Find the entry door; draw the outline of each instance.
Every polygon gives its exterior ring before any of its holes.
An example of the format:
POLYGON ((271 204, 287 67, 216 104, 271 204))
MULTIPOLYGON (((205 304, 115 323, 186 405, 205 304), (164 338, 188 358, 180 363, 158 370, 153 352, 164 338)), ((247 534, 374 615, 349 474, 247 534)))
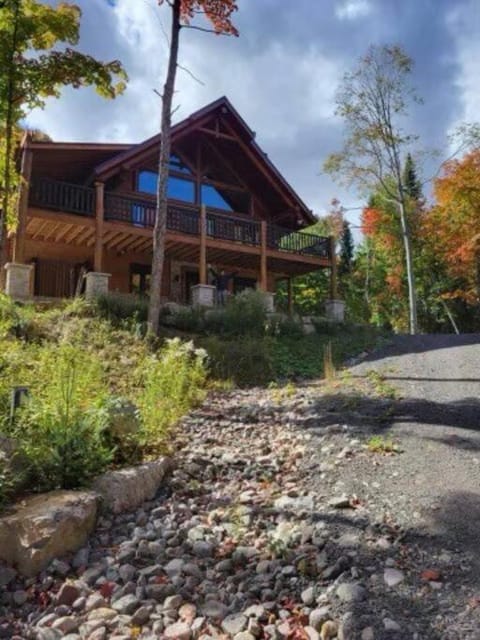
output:
POLYGON ((34 291, 35 295, 40 296, 61 298, 70 297, 74 295, 79 274, 79 265, 61 261, 38 259, 35 265, 35 282, 34 291))
POLYGON ((192 301, 191 292, 191 287, 199 284, 199 274, 198 270, 192 270, 186 270, 184 273, 184 301, 190 305, 192 301))

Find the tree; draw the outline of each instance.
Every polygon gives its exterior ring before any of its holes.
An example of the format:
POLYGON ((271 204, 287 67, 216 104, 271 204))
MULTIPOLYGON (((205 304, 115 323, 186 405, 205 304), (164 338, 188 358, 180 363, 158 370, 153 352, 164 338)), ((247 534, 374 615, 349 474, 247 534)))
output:
POLYGON ((339 275, 343 276, 351 272, 354 250, 354 244, 349 222, 345 220, 343 222, 342 233, 340 239, 340 252, 339 275))
POLYGON ((405 192, 408 197, 415 201, 420 201, 422 197, 422 186, 417 174, 415 163, 410 152, 407 155, 403 173, 403 180, 405 187, 405 192))
POLYGON ((1 212, 0 235, 0 264, 4 264, 6 251, 6 232, 8 227, 14 227, 16 222, 16 198, 18 193, 19 177, 16 169, 15 154, 20 133, 19 123, 30 109, 44 106, 47 97, 59 97, 62 87, 69 85, 75 88, 93 85, 101 96, 113 98, 124 90, 126 75, 120 61, 101 62, 66 45, 76 45, 79 40, 81 9, 74 4, 63 2, 54 7, 37 0, 0 0, 0 178, 1 212))
POLYGON ((412 244, 407 212, 407 199, 401 157, 416 137, 404 133, 402 125, 408 110, 408 103, 417 99, 408 82, 412 67, 412 60, 397 46, 371 46, 353 72, 346 74, 336 100, 337 105, 336 114, 343 119, 346 131, 343 149, 338 153, 332 154, 325 163, 325 170, 335 177, 340 176, 348 185, 355 184, 368 193, 382 187, 387 198, 395 205, 396 214, 400 222, 408 286, 409 312, 409 327, 412 334, 417 333, 417 308, 413 266, 412 244))
POLYGON ((159 0, 159 4, 167 3, 171 9, 171 28, 170 45, 167 71, 162 98, 161 123, 161 136, 158 166, 156 217, 153 235, 153 247, 151 287, 148 318, 149 332, 158 333, 161 298, 161 287, 164 261, 167 212, 167 192, 171 143, 171 126, 172 106, 178 60, 180 29, 185 28, 194 28, 204 31, 212 31, 217 34, 239 35, 231 21, 231 14, 238 9, 234 0, 159 0), (212 29, 191 25, 191 20, 201 13, 211 25, 212 29))

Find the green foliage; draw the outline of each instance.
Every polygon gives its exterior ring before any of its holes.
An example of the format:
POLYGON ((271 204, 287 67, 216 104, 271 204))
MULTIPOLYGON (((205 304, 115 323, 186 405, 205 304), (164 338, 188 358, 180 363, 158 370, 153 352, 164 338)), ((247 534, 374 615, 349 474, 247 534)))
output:
POLYGON ((85 485, 89 478, 105 469, 112 458, 112 451, 105 445, 103 433, 105 428, 104 415, 99 409, 99 404, 106 393, 106 387, 101 365, 89 354, 70 345, 63 345, 39 352, 39 369, 44 377, 41 385, 36 385, 24 407, 19 410, 11 430, 11 435, 17 442, 20 450, 28 461, 31 486, 38 490, 61 488, 69 489, 85 485))
POLYGON ((378 435, 374 435, 367 441, 367 449, 373 453, 387 454, 398 453, 400 452, 399 446, 390 438, 386 438, 382 436, 378 435))
MULTIPOLYGON (((324 301, 330 296, 330 290, 329 275, 327 270, 323 269, 305 275, 296 277, 292 283, 294 310, 301 315, 321 315, 324 311, 324 301)), ((286 282, 280 282, 277 288, 276 295, 276 302, 278 307, 286 312, 287 308, 287 286, 286 282)))
POLYGON ((340 258, 338 271, 341 280, 348 274, 350 273, 352 266, 354 251, 354 244, 349 222, 345 220, 343 222, 342 233, 340 239, 340 258))
POLYGON ((140 436, 142 445, 146 450, 155 451, 164 446, 170 429, 187 410, 204 398, 207 372, 206 363, 206 352, 195 348, 192 342, 182 342, 177 338, 167 341, 164 347, 156 354, 152 355, 143 362, 137 372, 140 390, 137 401, 143 426, 140 436))
POLYGON ((234 339, 222 339, 218 337, 212 336, 201 340, 200 344, 205 348, 209 357, 209 368, 213 377, 226 380, 230 380, 241 387, 264 385, 271 380, 274 376, 271 360, 270 347, 270 339, 245 336, 234 339))
POLYGON ((265 333, 270 336, 301 339, 304 335, 304 330, 301 318, 289 316, 284 314, 271 314, 268 318, 266 325, 265 333))
POLYGON ((161 323, 167 326, 175 328, 179 330, 194 333, 200 333, 204 331, 206 321, 204 308, 199 307, 181 307, 173 311, 165 310, 161 317, 161 323))
POLYGON ((118 326, 124 321, 136 323, 141 323, 146 322, 148 314, 148 301, 145 297, 116 293, 112 293, 114 292, 98 296, 95 301, 99 316, 118 326))

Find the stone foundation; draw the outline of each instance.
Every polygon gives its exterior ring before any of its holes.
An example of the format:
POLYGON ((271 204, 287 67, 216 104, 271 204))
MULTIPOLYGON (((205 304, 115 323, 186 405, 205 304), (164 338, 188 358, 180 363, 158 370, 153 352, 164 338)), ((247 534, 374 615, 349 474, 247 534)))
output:
POLYGON ((326 315, 327 320, 340 323, 344 322, 345 318, 345 302, 342 300, 335 300, 331 299, 326 301, 325 305, 326 315))
POLYGON ((85 296, 87 299, 91 299, 101 295, 107 294, 109 289, 109 279, 111 274, 99 272, 91 271, 86 274, 86 279, 85 296))
POLYGON ((203 285, 199 284, 191 287, 192 299, 192 305, 195 306, 209 307, 213 307, 215 303, 215 287, 210 285, 203 285))
POLYGON ((266 309, 268 313, 272 313, 275 311, 275 307, 274 300, 275 294, 271 292, 263 292, 265 303, 266 309))
POLYGON ((6 282, 5 293, 15 299, 26 299, 30 297, 32 292, 31 289, 32 275, 34 267, 33 265, 17 263, 5 263, 6 275, 6 282))

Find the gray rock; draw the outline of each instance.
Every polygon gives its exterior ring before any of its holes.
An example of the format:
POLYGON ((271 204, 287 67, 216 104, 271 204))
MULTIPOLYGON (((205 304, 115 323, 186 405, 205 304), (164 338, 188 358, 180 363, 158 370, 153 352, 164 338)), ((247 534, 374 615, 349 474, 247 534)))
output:
POLYGON ((214 546, 212 543, 202 540, 198 540, 193 543, 192 550, 195 555, 200 558, 207 558, 212 556, 214 548, 214 546))
POLYGON ((312 605, 315 601, 316 591, 315 587, 309 587, 301 592, 301 599, 304 604, 308 606, 312 605))
POLYGON ((79 628, 80 624, 80 620, 74 617, 70 616, 66 616, 59 618, 52 624, 52 628, 61 632, 65 635, 75 631, 79 628))
POLYGON ((123 582, 125 583, 133 580, 137 572, 136 568, 129 564, 123 564, 118 568, 118 573, 123 582))
POLYGON ((389 618, 384 618, 383 621, 384 627, 386 631, 401 631, 401 626, 395 621, 389 618))
POLYGON ((101 594, 97 593, 93 593, 87 598, 85 606, 85 611, 89 612, 95 609, 100 608, 106 607, 106 600, 101 594))
POLYGON ((7 585, 16 577, 17 573, 13 568, 5 566, 0 566, 0 586, 5 586, 7 585))
POLYGON ((22 590, 15 590, 12 597, 14 602, 17 606, 22 606, 27 601, 28 597, 28 595, 26 591, 22 590))
POLYGON ((389 587, 393 587, 399 584, 404 580, 404 576, 403 572, 397 569, 393 568, 386 568, 384 572, 384 581, 389 587))
POLYGON ((366 589, 360 585, 356 583, 343 583, 338 586, 336 590, 336 594, 339 599, 343 602, 347 603, 352 602, 357 602, 366 599, 367 595, 366 589))
POLYGON ((320 631, 323 624, 331 619, 331 611, 329 606, 324 606, 315 609, 310 612, 309 619, 309 625, 315 629, 315 630, 320 631))
POLYGON ((72 566, 77 569, 88 565, 90 550, 88 547, 83 547, 77 551, 73 558, 72 562, 72 566))
POLYGON ((134 626, 142 626, 146 624, 149 620, 151 615, 151 607, 146 606, 142 606, 136 610, 131 619, 131 624, 134 626))
POLYGON ((343 494, 342 496, 336 497, 333 498, 328 501, 328 505, 331 507, 339 509, 346 508, 351 508, 351 504, 350 499, 347 495, 343 494))
POLYGON ((175 640, 190 640, 192 634, 190 626, 184 622, 177 622, 167 626, 163 632, 166 639, 175 640))
POLYGON ((163 610, 171 610, 169 609, 177 610, 181 605, 183 601, 183 597, 182 596, 177 594, 178 595, 174 595, 167 597, 164 601, 163 606, 163 610))
POLYGON ((123 596, 117 600, 112 603, 112 608, 116 611, 121 614, 131 615, 138 607, 140 603, 138 599, 134 594, 128 594, 123 596))
POLYGON ((80 589, 75 585, 68 582, 64 582, 60 588, 56 596, 56 602, 59 606, 63 604, 68 606, 72 606, 75 601, 79 598, 80 594, 80 589))
POLYGON ((243 631, 238 633, 234 636, 233 640, 255 640, 255 636, 251 633, 248 631, 243 631))
POLYGON ((367 627, 362 630, 361 636, 361 640, 374 640, 375 638, 374 629, 371 627, 367 627))
POLYGON ((207 600, 204 604, 202 608, 202 614, 207 617, 221 620, 226 616, 228 612, 228 608, 223 603, 213 600, 207 600))
POLYGON ((221 626, 225 633, 235 636, 237 634, 245 630, 248 620, 246 616, 237 614, 233 614, 225 617, 222 622, 221 626))

